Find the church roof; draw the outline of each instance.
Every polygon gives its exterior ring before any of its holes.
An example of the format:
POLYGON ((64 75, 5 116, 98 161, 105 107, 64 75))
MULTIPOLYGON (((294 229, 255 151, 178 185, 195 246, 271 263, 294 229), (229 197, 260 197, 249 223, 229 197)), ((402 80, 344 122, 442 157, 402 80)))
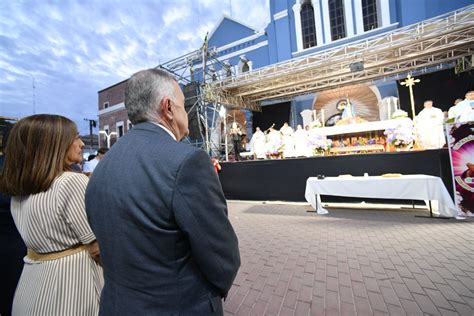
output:
POLYGON ((256 34, 258 31, 254 28, 249 26, 226 15, 223 15, 220 20, 215 26, 213 30, 209 34, 209 46, 214 46, 219 47, 239 40, 246 37, 256 34))

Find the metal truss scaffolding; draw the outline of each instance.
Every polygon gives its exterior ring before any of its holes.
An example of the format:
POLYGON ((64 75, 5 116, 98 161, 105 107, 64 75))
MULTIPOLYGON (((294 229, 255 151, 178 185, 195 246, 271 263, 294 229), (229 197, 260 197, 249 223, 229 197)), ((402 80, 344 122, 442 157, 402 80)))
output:
POLYGON ((462 9, 412 25, 366 39, 358 41, 303 57, 276 64, 243 74, 239 76, 209 83, 210 89, 219 103, 257 111, 262 100, 282 99, 360 83, 365 83, 439 65, 447 64, 474 53, 474 4, 462 9), (358 63, 359 69, 352 66, 358 63))
MULTIPOLYGON (((173 74, 179 83, 185 86, 194 83, 197 85, 196 94, 191 97, 194 100, 191 106, 187 106, 188 117, 197 116, 199 131, 201 136, 187 137, 183 140, 192 145, 203 149, 212 156, 220 156, 222 151, 223 146, 227 148, 228 144, 222 140, 220 128, 220 124, 222 119, 219 114, 219 110, 221 110, 221 104, 217 102, 216 96, 206 83, 206 79, 215 80, 216 73, 210 65, 220 64, 220 68, 229 67, 216 58, 217 52, 215 49, 208 50, 207 35, 204 43, 200 49, 194 51, 159 65, 155 68, 161 68, 173 74), (203 66, 196 69, 194 68, 198 63, 203 66)), ((187 103, 188 99, 184 101, 187 103)))

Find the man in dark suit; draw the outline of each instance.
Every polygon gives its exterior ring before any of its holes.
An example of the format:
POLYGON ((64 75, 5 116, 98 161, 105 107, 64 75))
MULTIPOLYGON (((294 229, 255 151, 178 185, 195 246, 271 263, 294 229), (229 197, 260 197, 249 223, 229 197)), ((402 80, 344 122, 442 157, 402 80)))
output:
POLYGON ((227 216, 227 206, 220 184, 209 157, 203 150, 178 142, 189 133, 187 115, 184 106, 184 96, 174 78, 163 70, 149 69, 137 73, 129 79, 125 97, 125 106, 134 128, 122 137, 110 150, 92 174, 86 193, 86 207, 90 223, 99 243, 105 279, 100 308, 100 315, 223 315, 222 299, 230 288, 240 265, 240 259, 237 238, 227 216))

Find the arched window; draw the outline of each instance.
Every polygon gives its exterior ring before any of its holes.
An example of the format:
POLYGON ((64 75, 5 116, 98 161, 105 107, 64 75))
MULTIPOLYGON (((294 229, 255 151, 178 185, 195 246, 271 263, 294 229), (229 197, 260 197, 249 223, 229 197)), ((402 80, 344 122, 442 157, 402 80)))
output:
POLYGON ((337 40, 346 37, 346 30, 344 14, 344 7, 343 0, 328 0, 329 12, 330 22, 331 36, 332 40, 337 40))
POLYGON ((378 0, 362 0, 363 23, 364 27, 364 31, 369 31, 378 27, 377 1, 378 0))
POLYGON ((303 42, 303 48, 309 48, 315 46, 317 42, 316 39, 316 32, 315 25, 314 10, 311 1, 306 1, 302 4, 300 13, 301 19, 302 38, 303 42))
POLYGON ((250 68, 248 64, 248 61, 245 61, 242 66, 242 73, 249 72, 250 70, 250 68))
POLYGON ((249 60, 245 55, 241 55, 240 58, 238 65, 239 72, 238 73, 240 74, 251 71, 252 69, 252 61, 249 60))

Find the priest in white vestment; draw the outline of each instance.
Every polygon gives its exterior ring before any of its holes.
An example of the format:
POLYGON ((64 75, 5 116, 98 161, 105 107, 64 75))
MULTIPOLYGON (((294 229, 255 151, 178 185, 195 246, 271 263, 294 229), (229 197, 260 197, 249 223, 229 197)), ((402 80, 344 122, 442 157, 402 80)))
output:
POLYGON ((284 158, 293 157, 295 156, 294 141, 293 136, 294 132, 292 127, 290 127, 286 121, 280 130, 280 132, 282 136, 282 141, 284 146, 283 151, 283 156, 284 158))
POLYGON ((266 157, 266 147, 265 149, 266 142, 265 135, 258 126, 257 128, 256 126, 256 130, 252 137, 251 142, 251 150, 254 154, 255 159, 265 159, 266 157))
POLYGON ((454 118, 456 122, 460 122, 462 123, 470 121, 474 121, 474 91, 470 91, 465 94, 465 99, 458 103, 454 106, 450 108, 448 114, 450 118, 454 118))
POLYGON ((433 107, 433 101, 429 100, 424 102, 424 109, 420 112, 416 118, 416 122, 417 138, 419 145, 426 149, 436 149, 441 148, 445 145, 446 141, 444 133, 444 129, 443 125, 444 119, 444 115, 442 111, 438 108, 433 107))
POLYGON ((307 131, 303 129, 301 125, 298 125, 296 131, 294 132, 295 154, 296 157, 311 156, 309 147, 310 149, 308 138, 308 133, 307 131))
POLYGON ((270 154, 270 153, 274 153, 278 152, 282 145, 281 137, 281 133, 277 130, 270 126, 268 134, 266 136, 266 152, 270 154))

